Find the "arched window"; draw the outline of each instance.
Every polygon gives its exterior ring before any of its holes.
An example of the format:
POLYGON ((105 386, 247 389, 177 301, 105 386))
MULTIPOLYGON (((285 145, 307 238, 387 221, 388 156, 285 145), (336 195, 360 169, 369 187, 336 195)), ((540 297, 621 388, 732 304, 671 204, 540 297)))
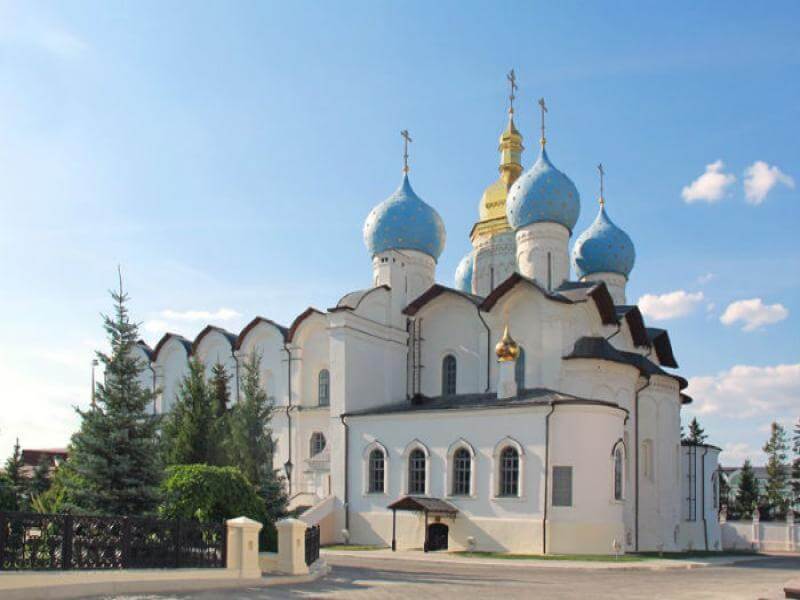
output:
POLYGON ((502 451, 500 455, 499 476, 499 488, 498 492, 499 496, 519 496, 519 453, 513 446, 507 446, 502 451))
POLYGON ((444 357, 442 364, 442 395, 454 395, 456 391, 457 362, 455 356, 449 354, 444 357))
POLYGON ((330 375, 328 369, 323 369, 319 372, 318 379, 318 404, 321 406, 328 406, 330 402, 330 375))
POLYGON ((311 435, 310 441, 310 456, 315 456, 320 453, 325 449, 326 445, 326 440, 324 435, 320 432, 316 432, 311 435))
POLYGON ((462 447, 457 450, 453 455, 453 474, 452 495, 469 495, 471 492, 471 456, 468 450, 462 447))
POLYGON ((518 391, 525 390, 525 353, 524 349, 520 345, 519 350, 519 355, 516 361, 515 366, 515 379, 518 391))
POLYGON ((412 451, 409 455, 408 464, 408 494, 425 494, 426 490, 426 458, 425 454, 421 449, 417 448, 412 451))
POLYGON ((369 493, 384 493, 385 489, 385 458, 382 450, 375 448, 370 453, 368 463, 368 489, 369 493))
POLYGON ((613 458, 614 463, 613 470, 614 499, 621 502, 624 498, 624 450, 622 444, 620 443, 615 447, 613 458))

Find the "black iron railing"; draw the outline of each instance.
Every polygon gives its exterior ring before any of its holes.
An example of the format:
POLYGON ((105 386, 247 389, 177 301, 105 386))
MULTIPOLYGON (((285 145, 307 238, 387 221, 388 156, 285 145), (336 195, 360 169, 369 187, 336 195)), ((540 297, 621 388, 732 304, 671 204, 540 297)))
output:
POLYGON ((186 520, 171 520, 143 517, 97 516, 59 514, 46 514, 0 511, 0 570, 163 568, 193 567, 198 568, 224 567, 226 562, 226 526, 222 524, 204 524, 186 520))
POLYGON ((311 565, 319 559, 320 549, 320 525, 308 527, 305 532, 305 561, 307 565, 311 565))

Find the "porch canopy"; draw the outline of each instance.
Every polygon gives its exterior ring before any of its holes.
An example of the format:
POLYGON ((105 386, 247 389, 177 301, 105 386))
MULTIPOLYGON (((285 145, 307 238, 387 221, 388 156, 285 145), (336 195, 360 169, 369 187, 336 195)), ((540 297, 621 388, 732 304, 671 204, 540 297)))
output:
POLYGON ((423 548, 426 553, 428 550, 428 515, 451 517, 449 518, 455 518, 459 510, 450 503, 438 498, 423 496, 404 496, 387 507, 392 510, 393 515, 392 526, 392 551, 396 551, 396 511, 401 511, 420 512, 424 513, 425 523, 425 539, 423 548))

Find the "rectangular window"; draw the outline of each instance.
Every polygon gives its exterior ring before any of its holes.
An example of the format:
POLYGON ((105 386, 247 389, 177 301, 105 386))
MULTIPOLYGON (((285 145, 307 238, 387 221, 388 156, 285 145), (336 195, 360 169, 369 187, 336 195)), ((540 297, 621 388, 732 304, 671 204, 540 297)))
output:
POLYGON ((553 487, 552 496, 552 505, 557 506, 568 507, 572 506, 572 466, 554 466, 552 473, 552 483, 553 487))

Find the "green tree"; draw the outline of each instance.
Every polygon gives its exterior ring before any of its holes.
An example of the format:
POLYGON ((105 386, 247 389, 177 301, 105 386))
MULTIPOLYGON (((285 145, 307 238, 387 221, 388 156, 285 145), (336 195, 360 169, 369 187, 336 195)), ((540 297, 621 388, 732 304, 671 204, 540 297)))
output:
POLYGON ((164 518, 184 518, 197 520, 201 522, 220 522, 225 519, 243 516, 264 522, 266 514, 264 502, 254 487, 237 467, 221 467, 197 464, 172 466, 167 469, 167 475, 162 485, 163 501, 158 511, 164 518))
POLYGON ((20 443, 18 438, 17 438, 11 455, 6 460, 4 473, 14 497, 14 504, 20 509, 26 508, 25 495, 25 478, 22 471, 24 465, 23 463, 20 443))
POLYGON ((704 443, 708 436, 705 434, 704 430, 700 425, 696 417, 694 417, 689 425, 689 432, 686 440, 692 443, 700 444, 704 443))
POLYGON ((17 495, 12 480, 4 473, 0 473, 0 510, 7 511, 13 511, 18 510, 19 506, 18 505, 17 495))
POLYGON ((759 496, 759 486, 753 469, 749 459, 746 459, 740 471, 737 492, 735 500, 736 512, 743 518, 751 518, 753 510, 758 504, 759 496))
POLYGON ((219 455, 218 444, 218 430, 216 422, 214 399, 205 378, 205 368, 198 358, 192 358, 189 363, 189 371, 184 377, 179 388, 175 404, 164 422, 163 437, 166 465, 190 464, 214 464, 219 455))
POLYGON ((27 491, 30 498, 41 495, 47 491, 51 486, 50 469, 50 460, 47 456, 43 456, 34 471, 32 476, 27 485, 27 491))
POLYGON ((216 414, 218 418, 224 416, 227 411, 230 398, 229 389, 229 383, 232 378, 225 367, 221 362, 217 362, 212 368, 211 377, 209 381, 209 385, 214 402, 216 414))
POLYGON ((213 464, 224 466, 232 463, 229 459, 230 451, 230 425, 229 421, 230 385, 231 375, 222 363, 218 362, 213 366, 209 386, 215 410, 214 438, 215 444, 213 464))
POLYGON ((260 357, 252 353, 244 363, 240 400, 230 412, 231 459, 233 464, 237 465, 258 490, 261 497, 265 500, 269 521, 271 524, 285 514, 288 501, 283 480, 273 467, 273 443, 270 426, 273 406, 260 384, 260 357))
POLYGON ((95 392, 96 408, 85 411, 75 408, 81 418, 80 430, 72 436, 69 463, 75 477, 66 478, 67 494, 76 510, 104 514, 137 515, 153 512, 157 506, 162 468, 159 461, 157 434, 158 422, 148 412, 153 403, 153 392, 139 385, 140 375, 144 367, 133 351, 138 338, 138 327, 130 319, 127 307, 128 297, 123 291, 120 277, 119 291, 110 292, 114 302, 115 317, 103 316, 104 326, 111 350, 109 354, 98 352, 97 356, 104 368, 104 383, 97 383, 95 392))
POLYGON ((762 449, 767 454, 768 458, 766 467, 767 477, 764 493, 770 517, 775 518, 781 518, 785 515, 789 500, 787 492, 788 474, 787 454, 788 450, 788 444, 785 429, 776 422, 772 422, 770 437, 762 449))

